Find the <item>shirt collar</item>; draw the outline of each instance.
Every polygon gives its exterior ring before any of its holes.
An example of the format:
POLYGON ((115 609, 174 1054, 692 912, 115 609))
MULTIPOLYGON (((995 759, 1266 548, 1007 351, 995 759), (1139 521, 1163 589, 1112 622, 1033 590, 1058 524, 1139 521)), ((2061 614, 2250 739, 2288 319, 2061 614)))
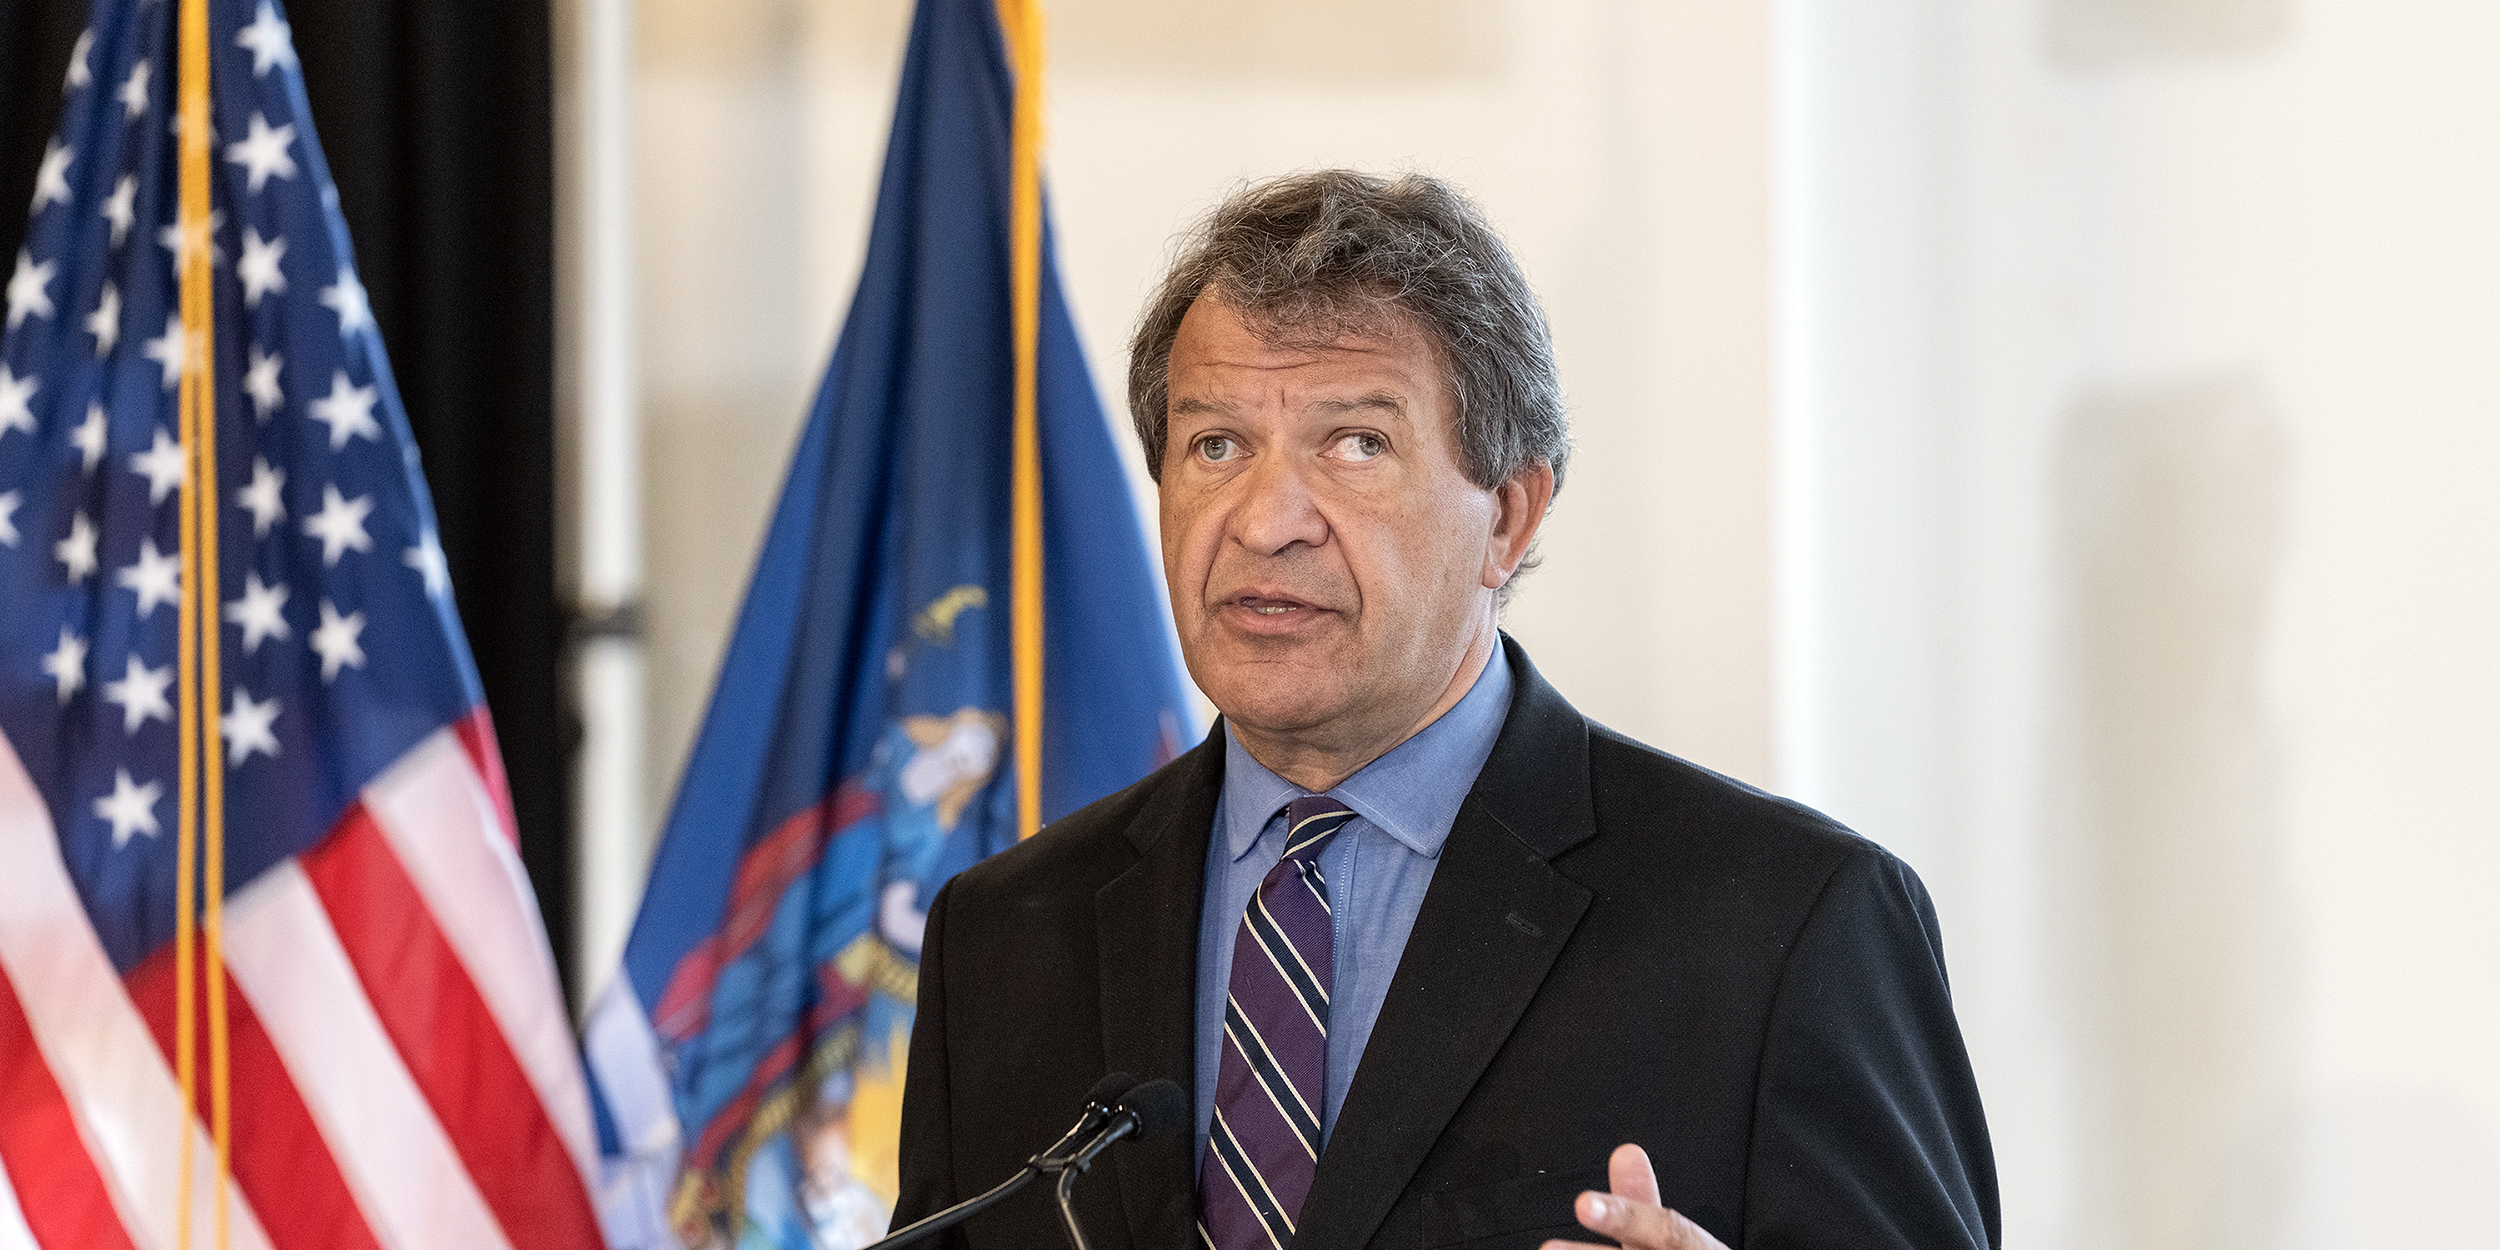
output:
MULTIPOLYGON (((1436 859, 1462 804, 1498 737, 1509 707, 1513 680, 1503 651, 1497 648, 1467 694, 1433 723, 1355 773, 1330 791, 1362 817, 1420 856, 1436 859)), ((1238 861, 1255 846, 1270 818, 1291 800, 1309 793, 1259 764, 1228 728, 1225 734, 1226 764, 1221 799, 1229 857, 1238 861)))

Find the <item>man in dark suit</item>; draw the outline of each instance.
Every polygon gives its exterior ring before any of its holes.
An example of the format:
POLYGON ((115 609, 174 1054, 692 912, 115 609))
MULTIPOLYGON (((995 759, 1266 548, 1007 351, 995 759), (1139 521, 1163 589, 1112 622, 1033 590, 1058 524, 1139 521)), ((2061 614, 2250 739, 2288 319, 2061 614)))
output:
MULTIPOLYGON (((1568 444, 1542 312, 1500 240, 1462 196, 1428 177, 1381 181, 1332 170, 1249 187, 1218 208, 1186 247, 1142 321, 1132 355, 1131 404, 1159 485, 1165 569, 1185 659, 1224 718, 1205 743, 1152 776, 953 879, 929 911, 904 1113, 898 1226, 982 1191, 1057 1137, 1103 1072, 1172 1077, 1193 1094, 1197 1134, 1117 1149, 1076 1198, 1095 1245, 1138 1248, 1529 1247, 1589 1230, 1637 1248, 1995 1247, 1999 1220, 1986 1128, 1949 999, 1934 909, 1908 867, 1822 816, 1630 741, 1582 718, 1498 629, 1497 612, 1561 480, 1568 444)), ((961 1246, 1038 1247, 1061 1239, 1049 1201, 1035 1189, 979 1215, 953 1233, 961 1246)))

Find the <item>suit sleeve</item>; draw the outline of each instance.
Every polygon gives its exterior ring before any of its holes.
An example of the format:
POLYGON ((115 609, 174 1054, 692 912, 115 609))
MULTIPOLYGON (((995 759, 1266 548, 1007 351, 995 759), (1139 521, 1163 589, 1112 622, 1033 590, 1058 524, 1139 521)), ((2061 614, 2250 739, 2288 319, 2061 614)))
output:
POLYGON ((1993 1161, 1979 1095, 1951 1005, 1937 920, 1924 888, 1910 868, 1869 843, 1856 848, 1827 881, 1787 957, 1764 1040, 1747 1174, 1743 1245, 1754 1250, 1893 1247, 1994 1249, 2001 1236, 1993 1161))
MULTIPOLYGON (((941 888, 928 911, 920 960, 916 1011, 908 1055, 899 1144, 899 1194, 890 1228, 897 1229, 958 1202, 953 1179, 942 944, 951 884, 941 888)), ((961 1247, 960 1230, 952 1230, 927 1244, 940 1247, 961 1247)))

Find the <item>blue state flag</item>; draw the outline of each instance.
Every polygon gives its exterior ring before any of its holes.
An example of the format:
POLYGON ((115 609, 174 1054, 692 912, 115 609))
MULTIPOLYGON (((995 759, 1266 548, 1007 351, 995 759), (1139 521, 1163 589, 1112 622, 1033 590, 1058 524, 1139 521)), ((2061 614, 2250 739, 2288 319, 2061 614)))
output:
MULTIPOLYGON (((882 1233, 896 1188, 896 1136, 924 913, 944 879, 1018 837, 1010 596, 1014 357, 1010 285, 1010 149, 1013 79, 990 0, 921 0, 910 37, 864 273, 790 470, 617 978, 594 1007, 587 1041, 610 1180, 603 1204, 616 1245, 856 1246, 882 1233)), ((1045 227, 1040 300, 1038 422, 1043 507, 1044 691, 1041 810, 1051 820, 1130 783, 1179 753, 1190 711, 1133 500, 1066 308, 1045 227)))

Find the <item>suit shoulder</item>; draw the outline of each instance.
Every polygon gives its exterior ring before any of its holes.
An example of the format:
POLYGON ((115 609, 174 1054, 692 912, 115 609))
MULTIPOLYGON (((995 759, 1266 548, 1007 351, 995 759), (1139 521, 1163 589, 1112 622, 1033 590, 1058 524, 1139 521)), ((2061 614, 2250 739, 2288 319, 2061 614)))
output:
POLYGON ((1772 874, 1818 888, 1836 873, 1902 874, 1915 886, 1915 874, 1887 850, 1812 807, 1768 792, 1589 722, 1591 788, 1600 828, 1635 833, 1639 842, 1701 868, 1750 877, 1772 874))
POLYGON ((1187 774, 1197 753, 1193 750, 1124 789, 1104 797, 1049 824, 1033 836, 960 871, 949 883, 963 894, 1002 893, 1027 896, 1034 890, 1115 875, 1138 856, 1128 833, 1145 809, 1168 788, 1189 784, 1187 774))

